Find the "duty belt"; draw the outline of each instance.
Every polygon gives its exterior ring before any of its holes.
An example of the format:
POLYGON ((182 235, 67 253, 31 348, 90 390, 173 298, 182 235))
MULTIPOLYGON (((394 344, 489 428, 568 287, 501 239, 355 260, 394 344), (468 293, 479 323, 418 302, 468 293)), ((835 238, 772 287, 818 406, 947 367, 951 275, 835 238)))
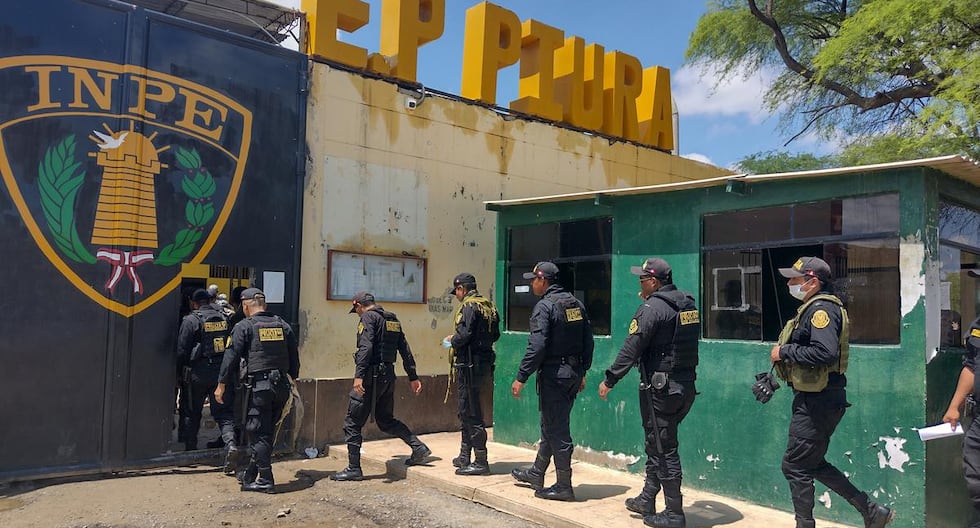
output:
POLYGON ((566 356, 547 358, 543 361, 542 365, 547 366, 562 365, 567 364, 573 367, 579 366, 581 362, 580 356, 576 355, 572 356, 566 356))
POLYGON ((262 380, 266 380, 270 378, 272 374, 278 372, 279 372, 282 377, 282 372, 277 369, 271 369, 257 372, 249 373, 248 376, 252 382, 262 380))

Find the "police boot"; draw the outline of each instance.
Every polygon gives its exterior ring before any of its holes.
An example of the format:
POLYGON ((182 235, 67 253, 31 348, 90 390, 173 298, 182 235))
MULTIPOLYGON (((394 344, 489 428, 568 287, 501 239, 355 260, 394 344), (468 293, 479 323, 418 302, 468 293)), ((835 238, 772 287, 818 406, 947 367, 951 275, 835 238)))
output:
POLYGON ((412 446, 412 452, 409 458, 404 463, 409 466, 423 464, 428 457, 432 454, 430 449, 423 443, 413 436, 413 440, 418 443, 412 446))
POLYGON ((629 511, 643 515, 652 515, 655 511, 655 500, 661 489, 659 482, 655 482, 650 479, 645 479, 643 490, 637 497, 631 498, 626 498, 625 503, 626 507, 629 511))
POLYGON ((271 466, 257 469, 257 476, 254 481, 250 483, 242 484, 241 489, 243 491, 247 491, 269 493, 275 493, 275 485, 271 466))
POLYGON ((458 475, 490 475, 490 469, 487 457, 488 453, 486 449, 475 449, 475 461, 472 463, 465 466, 461 467, 454 472, 458 475))
POLYGON ((514 479, 520 482, 528 484, 536 491, 543 489, 544 475, 551 461, 537 455, 534 464, 529 468, 516 468, 512 470, 511 474, 514 479))
POLYGON ((814 519, 802 519, 796 518, 796 528, 816 528, 816 524, 814 519))
POLYGON ((240 451, 235 443, 231 441, 228 446, 224 462, 223 471, 224 475, 234 475, 238 466, 240 451))
POLYGON ((452 463, 454 467, 459 468, 467 466, 471 463, 471 447, 467 441, 462 441, 460 448, 460 452, 458 456, 452 459, 452 463))
POLYGON ((683 511, 682 496, 680 492, 680 480, 666 480, 662 482, 665 498, 665 509, 661 512, 650 515, 644 516, 643 523, 654 528, 686 528, 686 519, 683 511))
POLYGON ((561 470, 556 470, 557 478, 557 483, 549 488, 543 489, 535 492, 535 497, 548 500, 567 501, 576 501, 571 481, 571 470, 561 470))
POLYGON ((894 511, 890 508, 878 504, 870 500, 865 492, 858 495, 847 501, 861 513, 866 528, 883 528, 893 520, 894 516, 894 511))
POLYGON ((236 475, 238 482, 243 485, 254 482, 257 476, 258 470, 256 463, 252 460, 244 468, 240 466, 236 475))
POLYGON ((335 473, 329 477, 332 481, 359 481, 363 479, 363 473, 360 464, 360 447, 348 445, 348 454, 349 462, 347 468, 340 472, 335 473))

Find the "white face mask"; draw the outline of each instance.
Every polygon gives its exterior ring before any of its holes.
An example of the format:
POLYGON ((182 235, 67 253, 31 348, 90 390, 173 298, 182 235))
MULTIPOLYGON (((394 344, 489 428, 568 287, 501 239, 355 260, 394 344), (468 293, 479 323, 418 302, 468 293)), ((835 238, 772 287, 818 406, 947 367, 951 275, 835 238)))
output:
POLYGON ((805 297, 807 292, 803 291, 802 287, 804 283, 799 284, 791 285, 788 286, 790 295, 798 300, 802 301, 805 297))

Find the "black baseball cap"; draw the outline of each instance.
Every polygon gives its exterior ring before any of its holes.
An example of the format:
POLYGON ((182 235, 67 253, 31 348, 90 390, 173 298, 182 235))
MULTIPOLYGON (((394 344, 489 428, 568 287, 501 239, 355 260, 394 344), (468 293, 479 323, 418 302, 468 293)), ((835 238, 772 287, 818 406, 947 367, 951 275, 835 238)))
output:
POLYGON ((241 300, 251 300, 257 297, 265 297, 264 293, 258 288, 247 288, 241 292, 241 300))
POLYGON ((660 279, 668 280, 672 278, 672 270, 669 264, 664 260, 660 258, 654 258, 652 257, 645 260, 641 266, 632 266, 630 270, 632 274, 643 277, 650 276, 660 279))
POLYGON ((474 288, 476 285, 476 281, 475 276, 469 273, 460 273, 453 278, 452 286, 447 289, 447 294, 453 293, 456 288, 460 286, 472 285, 474 288))
POLYGON ((247 289, 246 287, 242 286, 236 286, 231 293, 231 302, 236 303, 241 303, 241 295, 243 291, 247 289))
POLYGON ((191 300, 195 302, 205 302, 203 303, 209 302, 211 298, 207 291, 199 288, 194 291, 191 296, 191 300))
POLYGON ((779 268, 779 271, 782 276, 787 278, 802 277, 816 277, 822 282, 827 282, 831 280, 832 276, 829 265, 823 260, 817 257, 800 257, 791 268, 779 268))
POLYGON ((375 303, 375 299, 372 293, 362 291, 355 294, 352 300, 352 306, 349 313, 356 313, 356 305, 371 305, 375 303))
POLYGON ((554 280, 557 279, 559 272, 558 268, 553 262, 543 261, 535 265, 531 272, 522 274, 524 279, 529 280, 538 277, 550 280, 554 280))

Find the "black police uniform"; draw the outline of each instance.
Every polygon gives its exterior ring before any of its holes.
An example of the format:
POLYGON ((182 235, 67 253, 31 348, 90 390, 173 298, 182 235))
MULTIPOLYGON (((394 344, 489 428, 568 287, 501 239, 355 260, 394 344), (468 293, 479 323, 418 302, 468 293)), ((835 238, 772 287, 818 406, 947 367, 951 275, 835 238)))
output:
POLYGON ((235 325, 231 335, 231 347, 226 350, 222 364, 219 378, 228 388, 237 382, 235 374, 241 358, 246 359, 243 397, 248 398, 245 425, 251 459, 242 476, 243 489, 258 489, 271 492, 274 485, 271 463, 276 423, 290 394, 291 389, 287 374, 294 379, 298 378, 300 365, 296 338, 290 326, 278 316, 261 310, 235 325))
POLYGON ((476 290, 471 290, 464 296, 459 314, 455 323, 455 331, 451 343, 456 355, 456 378, 458 382, 458 415, 461 421, 461 450, 459 459, 454 461, 454 465, 463 468, 469 465, 471 448, 476 453, 476 467, 461 470, 462 473, 488 471, 487 460, 487 434, 481 406, 481 389, 488 379, 492 379, 495 357, 493 345, 500 337, 499 316, 494 308, 489 318, 479 309, 478 302, 493 306, 476 290))
POLYGON ((405 424, 394 417, 394 389, 396 376, 394 369, 397 354, 401 355, 403 367, 411 382, 417 380, 416 363, 396 315, 383 309, 380 305, 375 305, 360 316, 357 334, 357 350, 355 354, 355 378, 362 379, 365 392, 361 395, 352 390, 343 429, 348 448, 349 464, 347 469, 355 471, 343 472, 351 478, 340 477, 334 480, 355 480, 360 478, 360 450, 363 440, 361 431, 372 412, 381 431, 399 438, 412 447, 414 454, 429 450, 410 430, 405 424))
POLYGON ((189 384, 185 383, 183 389, 189 392, 190 407, 186 411, 188 420, 184 433, 185 446, 189 450, 196 449, 204 401, 209 400, 211 413, 219 427, 221 438, 225 444, 233 445, 235 441, 234 426, 234 391, 227 392, 223 398, 225 403, 218 403, 214 398, 213 393, 217 385, 220 368, 230 327, 221 309, 211 303, 203 306, 184 317, 178 334, 178 365, 186 365, 190 375, 189 384))
POLYGON ((639 401, 645 435, 646 473, 643 492, 627 506, 638 513, 653 514, 655 496, 663 489, 667 509, 677 515, 682 515, 682 497, 680 491, 682 472, 681 462, 678 452, 678 426, 691 409, 696 395, 695 383, 700 331, 700 320, 693 296, 667 283, 647 298, 639 307, 630 323, 629 333, 613 363, 605 373, 605 385, 611 388, 628 373, 634 365, 640 365, 641 381, 639 401), (662 454, 658 449, 655 435, 659 435, 662 454), (656 414, 650 412, 651 404, 656 414))
MULTIPOLYGON (((962 455, 965 480, 971 501, 978 517, 980 517, 980 420, 973 418, 972 422, 966 431, 963 441, 962 455)), ((975 398, 980 395, 980 378, 977 374, 978 355, 980 355, 980 319, 976 319, 971 325, 966 337, 966 351, 963 362, 963 367, 974 373, 974 381, 973 394, 975 398)), ((973 526, 980 526, 979 521, 973 526)))
POLYGON ((524 384, 532 374, 537 372, 537 387, 539 399, 541 439, 532 472, 542 478, 553 456, 558 480, 556 486, 549 489, 536 491, 536 496, 546 498, 564 491, 571 493, 571 459, 574 447, 570 432, 570 416, 582 379, 592 366, 594 344, 591 323, 584 305, 576 298, 556 284, 551 284, 535 306, 530 317, 528 346, 515 379, 524 384))
MULTIPOLYGON (((884 526, 891 518, 891 510, 869 501, 867 495, 856 488, 842 472, 825 459, 831 437, 849 405, 846 395, 846 377, 837 366, 829 372, 826 388, 817 392, 804 392, 795 387, 787 447, 782 462, 782 470, 790 488, 798 528, 810 528, 815 526, 813 518, 814 498, 814 479, 819 481, 852 504, 864 516, 866 526, 884 526)), ((816 367, 846 364, 847 357, 841 358, 841 338, 844 322, 840 305, 828 300, 817 300, 810 303, 800 315, 797 324, 787 343, 780 347, 779 356, 787 365, 796 364, 805 367, 816 367)), ((818 295, 832 295, 828 292, 821 291, 818 295)))

